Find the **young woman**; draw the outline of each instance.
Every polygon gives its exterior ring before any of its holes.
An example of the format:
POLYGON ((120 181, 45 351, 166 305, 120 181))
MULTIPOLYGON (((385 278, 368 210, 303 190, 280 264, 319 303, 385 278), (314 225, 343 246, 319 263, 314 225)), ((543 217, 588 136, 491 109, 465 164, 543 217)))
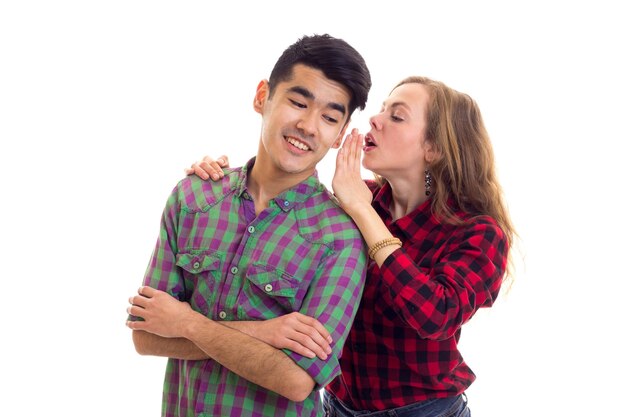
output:
MULTIPOLYGON (((368 410, 371 416, 386 415, 391 409, 399 416, 471 416, 464 393, 476 377, 458 350, 461 328, 479 309, 493 304, 507 275, 507 256, 515 234, 496 175, 493 151, 479 108, 472 98, 441 83, 424 77, 410 77, 401 81, 392 91, 379 112, 370 119, 371 130, 364 136, 354 129, 347 137, 337 156, 336 170, 332 185, 337 200, 359 227, 369 247, 370 262, 364 294, 340 361, 342 374, 326 387, 324 405, 328 415, 353 416, 368 410), (361 179, 360 164, 376 174, 376 181, 361 179)), ((276 329, 284 338, 273 342, 294 350, 294 343, 301 351, 326 349, 322 335, 306 336, 315 332, 299 323, 287 332, 284 319, 277 319, 276 329)), ((188 170, 208 179, 210 175, 221 176, 228 161, 223 157, 215 161, 208 157, 188 170)))

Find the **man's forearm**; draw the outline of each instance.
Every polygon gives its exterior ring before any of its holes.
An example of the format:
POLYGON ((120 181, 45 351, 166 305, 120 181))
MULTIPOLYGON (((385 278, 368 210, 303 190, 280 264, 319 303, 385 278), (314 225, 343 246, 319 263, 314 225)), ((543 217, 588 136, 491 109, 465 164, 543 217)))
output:
POLYGON ((258 335, 255 327, 259 325, 259 321, 219 321, 217 323, 239 331, 260 340, 262 340, 258 335))
POLYGON ((286 397, 293 401, 302 401, 308 397, 315 386, 315 382, 308 374, 283 352, 243 332, 210 320, 199 314, 184 325, 184 335, 209 356, 233 372, 250 381, 286 397))
POLYGON ((184 338, 165 338, 145 331, 137 330, 133 330, 133 341, 137 352, 142 355, 148 355, 190 360, 197 360, 210 359, 208 355, 191 341, 184 338))

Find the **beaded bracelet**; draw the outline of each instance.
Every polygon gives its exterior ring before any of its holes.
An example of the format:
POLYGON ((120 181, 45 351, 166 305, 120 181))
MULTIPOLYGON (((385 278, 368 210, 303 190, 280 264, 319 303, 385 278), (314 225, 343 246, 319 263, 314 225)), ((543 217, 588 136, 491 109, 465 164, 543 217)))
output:
POLYGON ((394 245, 398 245, 402 248, 402 243, 400 239, 395 237, 391 237, 393 238, 386 238, 381 240, 377 242, 369 249, 368 254, 370 258, 374 259, 374 255, 381 249, 387 246, 394 245))

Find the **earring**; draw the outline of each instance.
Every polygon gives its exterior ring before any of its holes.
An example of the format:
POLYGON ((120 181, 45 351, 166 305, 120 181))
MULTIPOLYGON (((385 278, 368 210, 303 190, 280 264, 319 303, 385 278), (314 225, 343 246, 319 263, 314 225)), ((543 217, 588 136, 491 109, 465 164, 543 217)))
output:
POLYGON ((425 194, 426 196, 430 196, 431 192, 432 178, 431 174, 429 170, 426 170, 424 171, 425 175, 425 194))

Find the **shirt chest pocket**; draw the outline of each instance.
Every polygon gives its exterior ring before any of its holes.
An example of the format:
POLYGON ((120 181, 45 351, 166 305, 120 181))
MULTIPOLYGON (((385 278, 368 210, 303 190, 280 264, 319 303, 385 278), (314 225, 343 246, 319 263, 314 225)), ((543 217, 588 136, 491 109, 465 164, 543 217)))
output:
POLYGON ((215 294, 220 275, 222 260, 221 254, 203 252, 197 253, 179 253, 176 258, 176 265, 181 268, 185 285, 185 301, 188 301, 193 309, 202 313, 208 317, 211 306, 215 303, 215 294))
POLYGON ((306 291, 301 280, 278 269, 265 265, 252 265, 247 270, 243 287, 238 304, 238 314, 241 319, 269 319, 295 311, 300 309, 306 291))

